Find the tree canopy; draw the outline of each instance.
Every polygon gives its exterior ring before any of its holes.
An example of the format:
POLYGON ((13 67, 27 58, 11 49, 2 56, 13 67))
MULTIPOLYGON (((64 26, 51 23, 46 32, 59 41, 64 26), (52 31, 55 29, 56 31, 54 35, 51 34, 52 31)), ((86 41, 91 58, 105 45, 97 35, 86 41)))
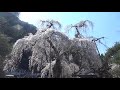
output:
POLYGON ((105 54, 105 59, 107 60, 108 59, 111 63, 115 63, 120 64, 120 42, 116 42, 114 46, 108 49, 106 53, 105 54))

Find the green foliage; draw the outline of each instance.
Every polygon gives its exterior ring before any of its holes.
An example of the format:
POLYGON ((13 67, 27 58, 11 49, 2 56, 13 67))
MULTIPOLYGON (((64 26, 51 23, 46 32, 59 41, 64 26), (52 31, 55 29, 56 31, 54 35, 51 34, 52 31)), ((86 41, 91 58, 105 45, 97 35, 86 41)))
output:
POLYGON ((19 17, 20 12, 8 12, 16 16, 17 17, 19 17))
POLYGON ((19 12, 0 12, 0 55, 3 56, 7 55, 9 52, 12 46, 16 41, 17 40, 21 38, 22 38, 29 33, 35 34, 36 32, 36 27, 32 25, 25 22, 19 20, 18 15, 19 17, 19 12), (21 28, 20 30, 14 27, 18 25, 22 27, 21 28))
POLYGON ((120 64, 120 43, 118 42, 117 41, 113 47, 108 49, 105 55, 105 59, 110 61, 110 63, 113 63, 120 64))
POLYGON ((0 54, 0 78, 4 78, 5 77, 5 73, 3 71, 3 59, 4 59, 0 54))
POLYGON ((4 77, 3 66, 3 62, 5 58, 6 55, 10 53, 8 52, 10 52, 12 47, 10 46, 12 46, 9 42, 9 38, 5 35, 0 33, 0 78, 3 78, 4 77))
POLYGON ((120 50, 115 54, 114 55, 111 61, 113 63, 119 64, 120 66, 120 50))
POLYGON ((9 39, 6 35, 2 34, 0 34, 0 54, 3 58, 4 57, 8 54, 9 54, 9 53, 11 50, 11 44, 9 43, 9 39))
POLYGON ((35 34, 37 30, 36 31, 36 27, 32 25, 22 21, 18 18, 20 13, 18 12, 0 12, 0 77, 3 77, 4 76, 4 72, 2 71, 3 67, 3 63, 5 59, 6 55, 7 55, 11 52, 13 44, 19 39, 24 37, 25 36, 29 34, 27 33, 30 33, 35 34), (22 27, 21 29, 16 28, 17 24, 18 25, 22 27))
POLYGON ((37 30, 36 31, 36 27, 32 25, 22 21, 21 22, 17 16, 19 16, 19 12, 0 12, 0 32, 3 34, 8 35, 6 36, 11 37, 11 41, 10 42, 14 43, 15 41, 19 39, 24 37, 25 36, 29 34, 27 33, 30 33, 35 34, 37 30), (20 30, 16 28, 14 28, 18 25, 22 28, 20 30))

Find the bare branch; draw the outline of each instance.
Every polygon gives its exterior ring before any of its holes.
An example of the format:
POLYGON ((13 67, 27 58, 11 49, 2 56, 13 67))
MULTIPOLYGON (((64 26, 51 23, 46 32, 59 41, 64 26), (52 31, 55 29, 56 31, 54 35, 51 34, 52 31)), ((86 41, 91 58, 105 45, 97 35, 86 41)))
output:
POLYGON ((71 28, 75 28, 76 32, 78 33, 74 35, 76 36, 74 37, 79 38, 83 37, 83 36, 80 32, 81 29, 84 30, 85 33, 87 31, 83 29, 84 27, 86 29, 88 26, 89 23, 93 30, 93 23, 91 21, 87 20, 84 21, 81 21, 78 23, 74 25, 70 25, 66 28, 69 28, 70 31, 71 28), (87 25, 87 23, 88 23, 88 24, 87 25))
POLYGON ((60 29, 62 27, 60 23, 58 21, 50 20, 40 20, 41 24, 41 26, 45 26, 47 29, 50 28, 56 29, 60 29), (58 25, 58 28, 57 27, 58 25))

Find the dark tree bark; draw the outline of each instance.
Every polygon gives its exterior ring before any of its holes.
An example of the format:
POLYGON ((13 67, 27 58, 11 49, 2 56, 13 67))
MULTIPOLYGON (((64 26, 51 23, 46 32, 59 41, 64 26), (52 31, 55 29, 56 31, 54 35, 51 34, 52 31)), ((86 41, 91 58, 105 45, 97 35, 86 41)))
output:
POLYGON ((50 45, 53 49, 55 52, 55 57, 56 55, 55 59, 56 57, 56 63, 54 67, 53 68, 53 77, 56 78, 60 78, 61 77, 62 69, 60 58, 60 56, 57 50, 53 44, 51 40, 47 39, 47 41, 48 41, 50 45))

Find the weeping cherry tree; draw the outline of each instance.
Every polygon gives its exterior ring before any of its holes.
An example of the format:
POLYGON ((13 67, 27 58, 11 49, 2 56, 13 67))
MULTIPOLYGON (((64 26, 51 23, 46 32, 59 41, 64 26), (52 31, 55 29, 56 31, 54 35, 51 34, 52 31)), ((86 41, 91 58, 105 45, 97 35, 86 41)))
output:
POLYGON ((41 25, 44 29, 44 27, 48 29, 50 29, 50 28, 58 30, 59 29, 62 27, 60 23, 58 21, 52 20, 40 20, 41 25))
POLYGON ((81 21, 78 23, 74 25, 70 24, 72 25, 67 26, 67 30, 69 31, 70 29, 75 28, 75 29, 77 33, 75 35, 76 38, 82 38, 83 36, 80 32, 82 29, 85 33, 86 31, 86 27, 87 29, 89 24, 92 28, 93 30, 93 23, 91 21, 87 20, 83 21, 81 21))

